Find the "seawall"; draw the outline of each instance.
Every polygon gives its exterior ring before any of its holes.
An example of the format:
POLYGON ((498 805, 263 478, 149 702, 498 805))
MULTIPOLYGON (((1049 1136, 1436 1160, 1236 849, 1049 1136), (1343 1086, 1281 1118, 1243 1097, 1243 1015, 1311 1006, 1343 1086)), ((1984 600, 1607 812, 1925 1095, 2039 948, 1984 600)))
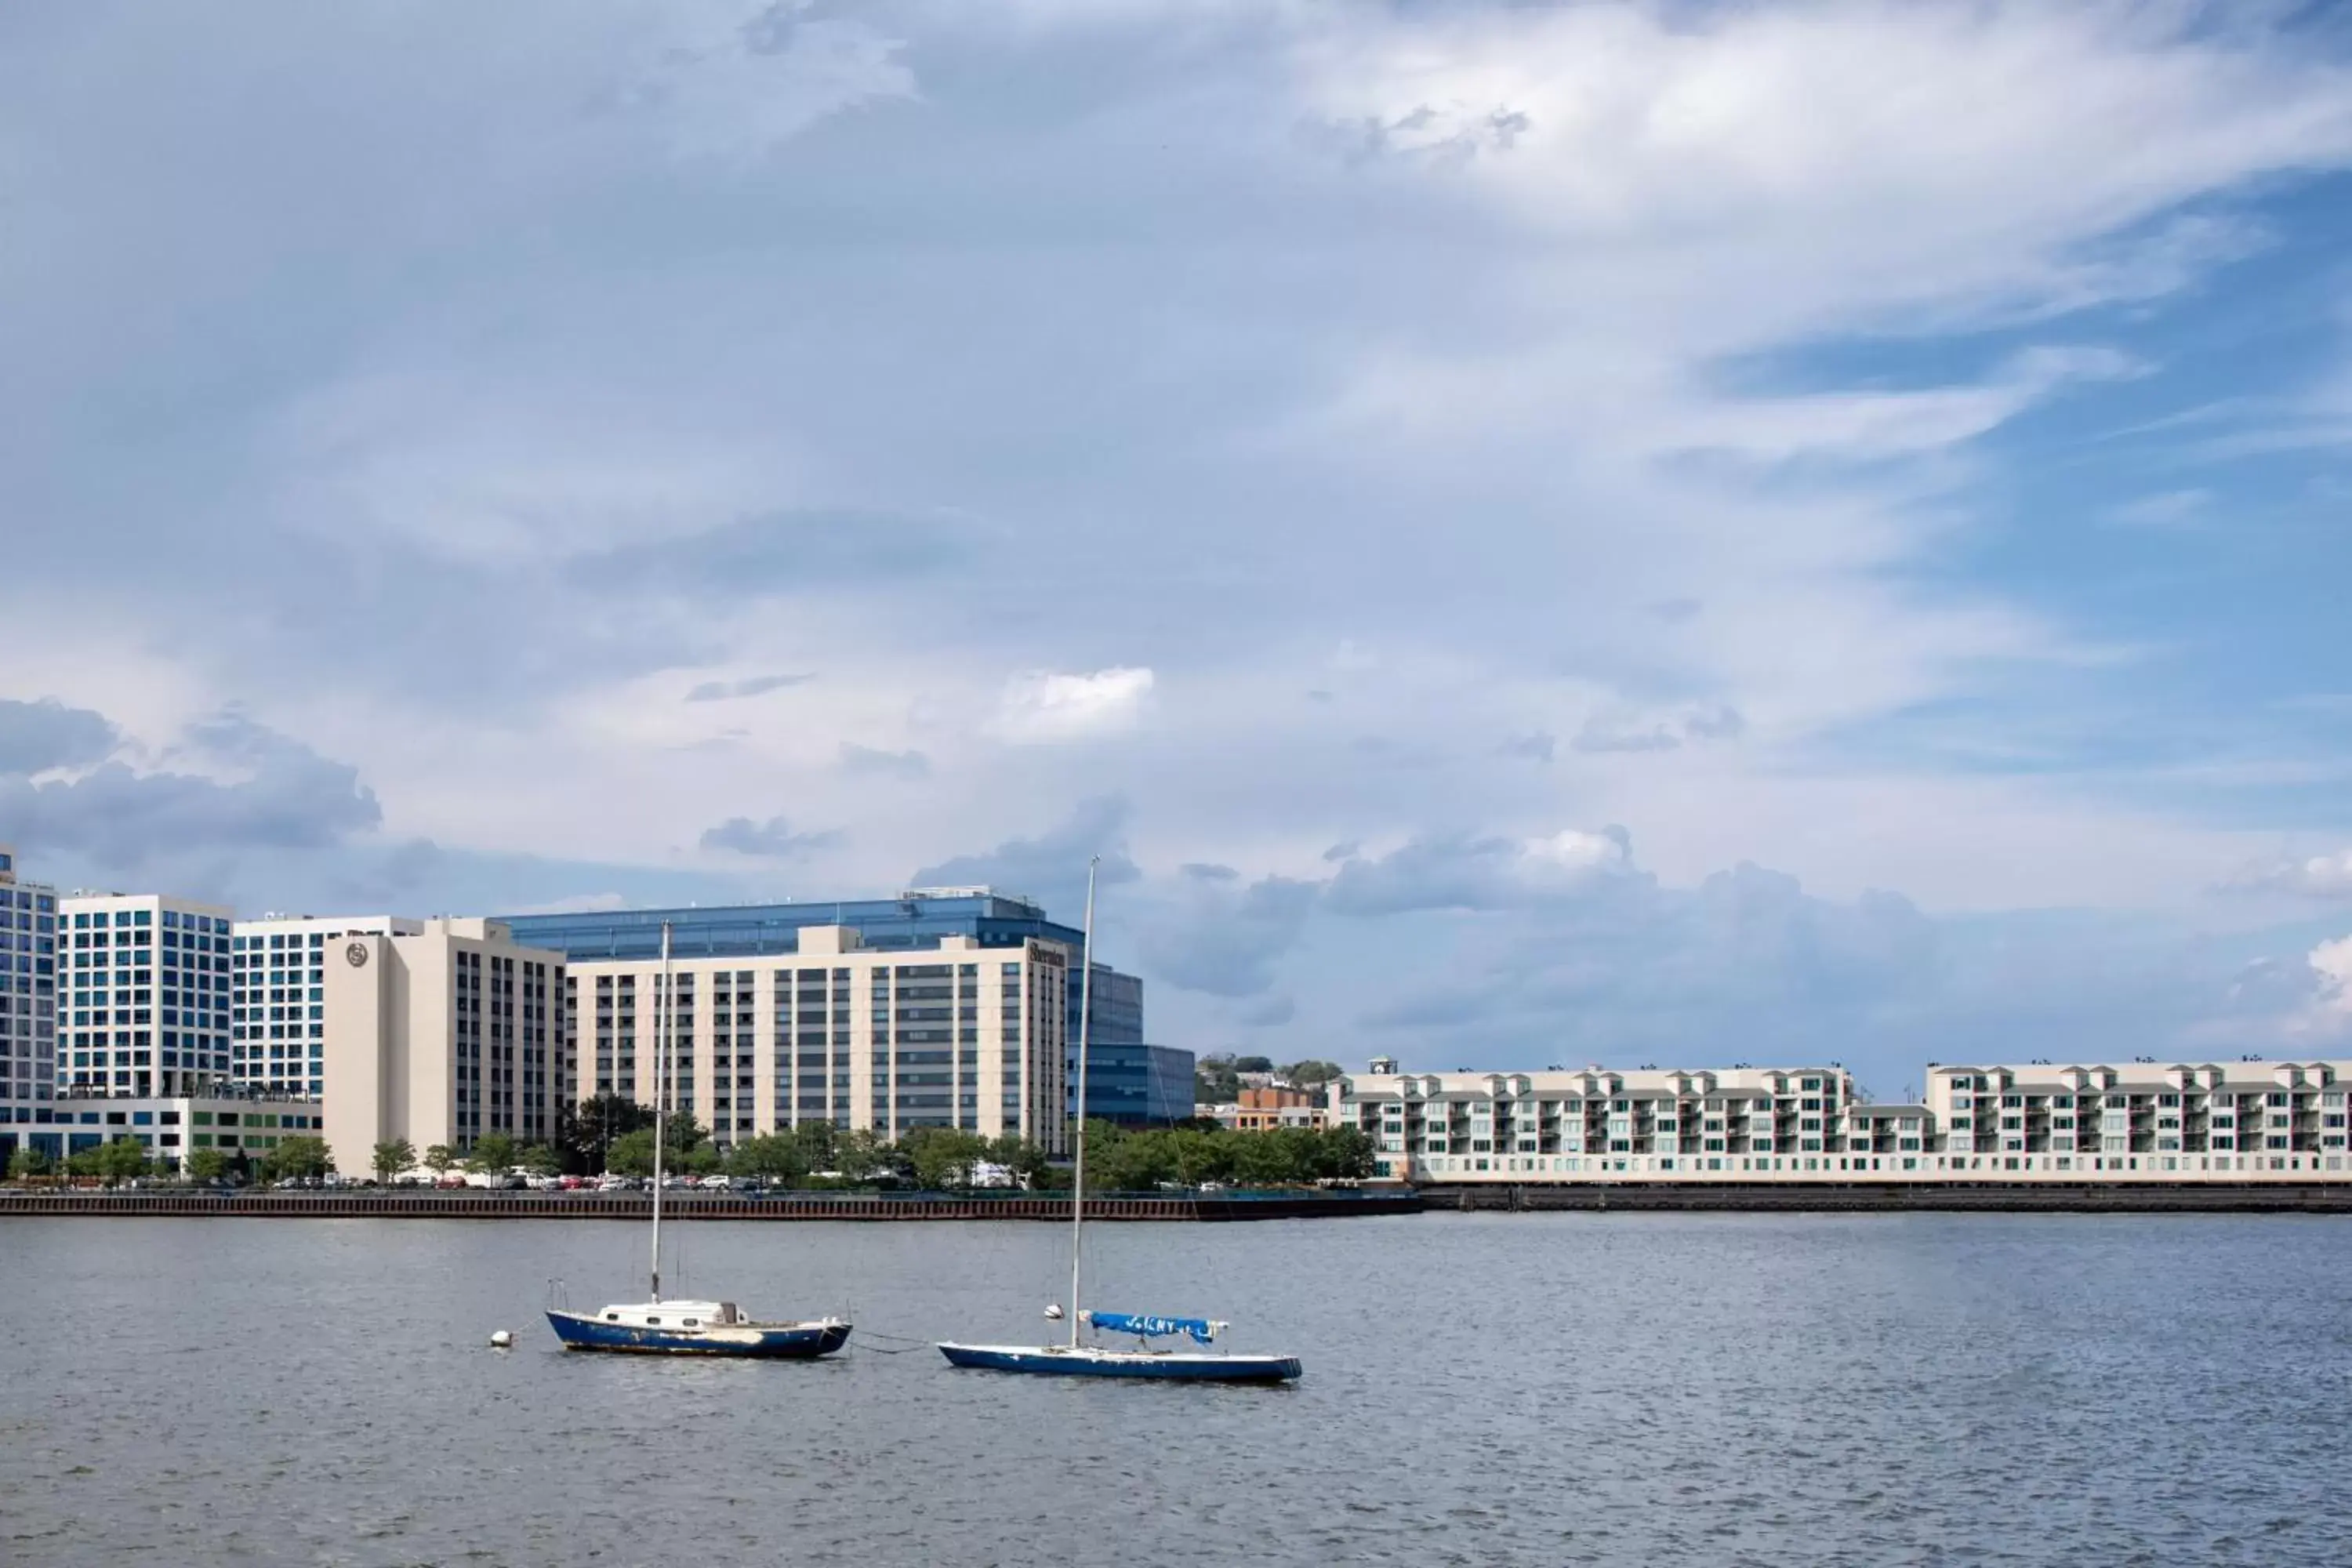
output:
MULTIPOLYGON (((164 1191, 0 1192, 0 1216, 615 1220, 643 1222, 650 1215, 650 1194, 513 1192, 164 1191)), ((665 1194, 663 1217, 673 1220, 758 1220, 908 1221, 943 1220, 1069 1221, 1069 1200, 1051 1194, 993 1196, 943 1194, 883 1194, 796 1192, 766 1195, 665 1194)), ((1223 1223, 1276 1219, 1351 1217, 1421 1212, 1423 1201, 1417 1193, 1205 1196, 1107 1194, 1087 1199, 1087 1216, 1100 1220, 1223 1223)))
POLYGON ((1946 1183, 1788 1184, 1784 1184, 1592 1183, 1554 1186, 1487 1184, 1433 1185, 1421 1190, 1431 1211, 1723 1212, 2221 1213, 2352 1213, 2352 1184, 1968 1184, 1946 1183))

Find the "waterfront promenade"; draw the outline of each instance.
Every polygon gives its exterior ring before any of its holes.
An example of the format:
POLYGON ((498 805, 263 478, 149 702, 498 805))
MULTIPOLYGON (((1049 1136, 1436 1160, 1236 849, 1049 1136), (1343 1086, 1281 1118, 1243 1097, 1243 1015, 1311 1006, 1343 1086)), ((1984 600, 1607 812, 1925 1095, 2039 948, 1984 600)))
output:
MULTIPOLYGON (((0 1191, 0 1216, 106 1217, 646 1220, 650 1213, 650 1193, 334 1190, 315 1192, 250 1189, 222 1191, 164 1188, 119 1191, 0 1191)), ((1071 1204, 1067 1194, 846 1193, 796 1191, 764 1194, 665 1193, 664 1217, 674 1220, 991 1221, 1069 1222, 1071 1204)), ((1087 1200, 1088 1219, 1216 1223, 1418 1213, 1423 1203, 1417 1192, 1195 1194, 1101 1194, 1087 1200)))

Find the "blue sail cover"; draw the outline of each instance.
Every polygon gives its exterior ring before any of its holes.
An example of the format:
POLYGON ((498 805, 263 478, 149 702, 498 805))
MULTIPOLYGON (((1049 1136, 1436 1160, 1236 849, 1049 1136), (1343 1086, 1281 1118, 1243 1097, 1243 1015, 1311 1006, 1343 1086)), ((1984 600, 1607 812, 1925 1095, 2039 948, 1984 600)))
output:
POLYGON ((1129 1333, 1149 1337, 1185 1334, 1202 1345, 1211 1343, 1219 1326, 1206 1320, 1088 1310, 1085 1317, 1094 1327, 1107 1331, 1129 1333))

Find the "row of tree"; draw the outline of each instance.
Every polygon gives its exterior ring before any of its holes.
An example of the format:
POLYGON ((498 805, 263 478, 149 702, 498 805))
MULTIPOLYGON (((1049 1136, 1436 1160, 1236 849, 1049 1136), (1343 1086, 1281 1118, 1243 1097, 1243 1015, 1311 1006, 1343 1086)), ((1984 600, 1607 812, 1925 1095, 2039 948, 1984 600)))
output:
MULTIPOLYGON (((868 1185, 883 1182, 934 1190, 972 1187, 983 1164, 1004 1168, 1015 1183, 1033 1189, 1066 1187, 1069 1178, 1035 1143, 1013 1134, 992 1139, 949 1127, 915 1129, 894 1143, 866 1131, 817 1122, 740 1141, 723 1153, 692 1116, 669 1119, 664 1166, 682 1173, 725 1173, 784 1185, 868 1185)), ((1271 1186, 1364 1178, 1372 1173, 1372 1147, 1363 1132, 1352 1128, 1237 1133, 1200 1120, 1173 1129, 1128 1130, 1101 1121, 1088 1124, 1088 1190, 1148 1192, 1164 1184, 1271 1186)), ((421 1156, 404 1139, 378 1143, 372 1152, 374 1174, 386 1183, 421 1165, 437 1176, 454 1169, 500 1176, 515 1171, 557 1174, 566 1163, 562 1146, 520 1143, 493 1132, 463 1154, 447 1145, 431 1145, 421 1156)), ((333 1168, 328 1147, 320 1137, 287 1137, 260 1157, 213 1149, 193 1151, 185 1173, 195 1181, 322 1177, 333 1168)), ((169 1161, 157 1165, 135 1139, 126 1137, 77 1152, 64 1163, 64 1174, 113 1184, 176 1170, 169 1161)), ((601 1169, 618 1174, 650 1175, 654 1166, 654 1132, 642 1127, 610 1140, 601 1169)), ((28 1148, 15 1154, 8 1173, 19 1179, 54 1174, 50 1158, 28 1148)))
POLYGON ((1335 1062, 1312 1058, 1279 1067, 1267 1057, 1208 1054, 1196 1058, 1195 1102, 1198 1106, 1231 1103, 1238 1098, 1243 1075, 1269 1075, 1301 1089, 1316 1088, 1341 1077, 1344 1069, 1335 1062))
POLYGON ((1089 1191, 1119 1192, 1149 1191, 1166 1184, 1192 1186, 1212 1183, 1242 1187, 1266 1187, 1364 1179, 1374 1173, 1374 1151, 1370 1139, 1357 1128, 1315 1129, 1295 1128, 1236 1133, 1213 1121, 1197 1121, 1171 1129, 1130 1130, 1102 1122, 1089 1123, 1087 1179, 1089 1191))
POLYGON ((137 1139, 127 1135, 76 1152, 60 1162, 35 1148, 20 1148, 11 1157, 7 1174, 17 1181, 58 1176, 102 1182, 110 1186, 139 1178, 181 1175, 198 1182, 322 1176, 332 1168, 325 1141, 314 1136, 289 1136, 257 1159, 247 1152, 210 1148, 191 1151, 184 1166, 174 1159, 155 1160, 137 1139))

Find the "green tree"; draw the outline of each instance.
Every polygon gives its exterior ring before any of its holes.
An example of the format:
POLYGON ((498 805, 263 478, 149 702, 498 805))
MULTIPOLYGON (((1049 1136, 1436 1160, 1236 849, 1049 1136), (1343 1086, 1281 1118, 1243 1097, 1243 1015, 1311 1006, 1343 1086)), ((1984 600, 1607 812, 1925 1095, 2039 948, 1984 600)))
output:
POLYGON ((111 1185, 146 1174, 150 1163, 148 1150, 134 1137, 124 1135, 117 1138, 97 1151, 96 1173, 111 1185))
POLYGON ((1240 1087, 1238 1076, 1240 1069, 1234 1058, 1229 1055, 1211 1055, 1197 1058, 1196 1063, 1194 1100, 1196 1104, 1210 1105, 1231 1102, 1237 1098, 1240 1087))
POLYGON ((891 1168, 884 1142, 869 1129, 854 1128, 837 1131, 835 1167, 846 1180, 856 1183, 869 1182, 891 1168))
POLYGON ((665 1139, 668 1157, 675 1157, 688 1153, 700 1144, 710 1140, 712 1135, 691 1113, 671 1112, 666 1118, 665 1139))
POLYGON ((835 1170, 838 1152, 838 1129, 829 1121, 801 1121, 792 1129, 791 1136, 797 1148, 805 1169, 811 1172, 835 1170))
POLYGON ((400 1174, 413 1168, 416 1163, 416 1154, 413 1144, 404 1138, 376 1142, 372 1152, 372 1168, 380 1182, 388 1185, 400 1174))
POLYGON ((786 1132, 756 1136, 737 1142, 728 1155, 726 1165, 729 1173, 746 1178, 784 1184, 798 1183, 809 1173, 799 1141, 786 1132))
POLYGON ((1234 1173, 1234 1161, 1231 1144, 1234 1135, 1223 1132, 1209 1132, 1190 1127, 1170 1130, 1165 1137, 1175 1165, 1177 1182, 1189 1185, 1228 1181, 1234 1173))
POLYGON ((640 1177, 650 1176, 654 1166, 655 1136, 650 1127, 634 1131, 613 1140, 608 1149, 605 1169, 608 1173, 640 1177))
POLYGON ((654 1125, 654 1110, 617 1092, 604 1091, 575 1105, 563 1108, 556 1141, 566 1169, 575 1173, 597 1173, 608 1169, 609 1148, 614 1140, 654 1125))
POLYGON ((1281 1075, 1294 1086, 1302 1089, 1315 1088, 1330 1082, 1343 1076, 1343 1069, 1335 1062, 1318 1059, 1307 1059, 1281 1069, 1281 1075))
POLYGON ((214 1148, 194 1150, 187 1158, 185 1167, 189 1179, 202 1183, 212 1183, 224 1179, 230 1163, 223 1151, 214 1148))
POLYGON ((50 1173, 52 1163, 49 1157, 40 1150, 29 1146, 16 1149, 10 1160, 6 1173, 11 1179, 21 1180, 44 1176, 50 1173))
POLYGON ((93 1145, 69 1154, 65 1163, 65 1170, 68 1175, 79 1178, 95 1178, 102 1175, 102 1146, 93 1145))
POLYGON ((457 1152, 448 1144, 437 1143, 427 1147, 423 1157, 423 1163, 438 1178, 460 1163, 457 1152))
POLYGON ((1087 1127, 1087 1184, 1088 1192, 1145 1192, 1181 1179, 1174 1134, 1160 1129, 1130 1131, 1103 1121, 1090 1121, 1087 1127))
POLYGON ((1228 1134, 1234 1141, 1234 1179, 1244 1186, 1270 1187, 1293 1184, 1304 1178, 1306 1163, 1302 1160, 1296 1135, 1304 1130, 1282 1129, 1266 1131, 1228 1134))
POLYGON ((715 1142, 707 1138, 690 1147, 676 1153, 669 1168, 680 1173, 702 1175, 717 1173, 723 1167, 723 1158, 715 1142))
POLYGON ((476 1140, 464 1167, 470 1173, 480 1174, 507 1175, 518 1162, 518 1148, 514 1138, 503 1132, 490 1132, 476 1140))
POLYGON ((1318 1135, 1315 1175, 1320 1179, 1361 1180, 1372 1175, 1375 1165, 1375 1147, 1372 1140, 1360 1127, 1344 1126, 1322 1130, 1318 1135))
POLYGON ((545 1144, 531 1143, 523 1145, 516 1151, 515 1163, 530 1174, 543 1177, 560 1173, 562 1161, 556 1150, 545 1144))
POLYGON ((919 1187, 929 1190, 968 1188, 973 1184, 973 1165, 988 1156, 990 1142, 975 1132, 953 1128, 927 1127, 911 1130, 899 1142, 900 1151, 911 1164, 913 1180, 919 1187))
POLYGON ((323 1138, 307 1135, 283 1138, 263 1161, 263 1174, 272 1179, 320 1177, 332 1169, 331 1155, 323 1138))
POLYGON ((1050 1160, 1043 1149, 1034 1142, 1016 1133, 1006 1133, 991 1142, 987 1157, 992 1163, 1003 1165, 1013 1173, 1015 1180, 1024 1186, 1035 1186, 1050 1170, 1050 1160))

